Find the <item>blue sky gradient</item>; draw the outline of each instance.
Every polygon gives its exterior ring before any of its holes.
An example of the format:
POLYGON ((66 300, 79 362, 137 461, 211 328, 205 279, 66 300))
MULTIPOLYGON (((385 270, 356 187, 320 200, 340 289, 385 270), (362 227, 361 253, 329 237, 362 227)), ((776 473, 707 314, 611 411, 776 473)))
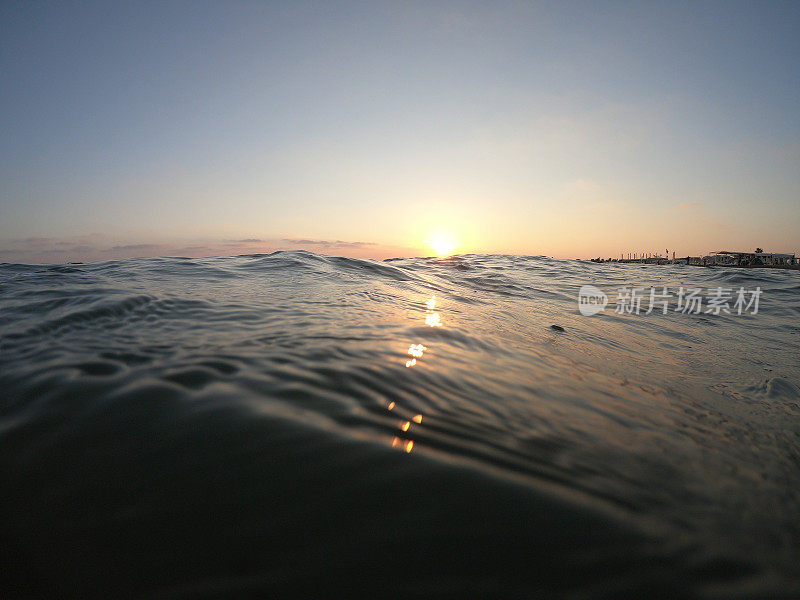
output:
POLYGON ((800 2, 629 3, 425 2, 359 3, 176 2, 96 3, 5 2, 0 13, 0 260, 52 262, 147 254, 215 254, 292 247, 379 258, 400 254, 426 254, 424 241, 439 230, 453 234, 461 251, 587 256, 673 249, 686 256, 724 247, 798 251, 800 241, 800 2))

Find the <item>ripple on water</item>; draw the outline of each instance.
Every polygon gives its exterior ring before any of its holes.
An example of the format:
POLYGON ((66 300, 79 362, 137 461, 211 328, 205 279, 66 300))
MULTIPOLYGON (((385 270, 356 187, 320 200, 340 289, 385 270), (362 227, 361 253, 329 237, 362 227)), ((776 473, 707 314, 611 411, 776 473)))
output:
POLYGON ((800 336, 791 319, 799 311, 797 272, 603 264, 535 257, 486 255, 373 261, 292 251, 236 257, 139 259, 73 266, 0 265, 0 511, 6 517, 0 527, 0 595, 26 597, 105 595, 168 597, 295 595, 328 589, 352 596, 515 597, 728 597, 800 592, 794 573, 800 556, 800 458, 798 414, 800 336), (762 287, 763 310, 755 315, 579 315, 576 296, 584 283, 609 291, 626 286, 762 287))

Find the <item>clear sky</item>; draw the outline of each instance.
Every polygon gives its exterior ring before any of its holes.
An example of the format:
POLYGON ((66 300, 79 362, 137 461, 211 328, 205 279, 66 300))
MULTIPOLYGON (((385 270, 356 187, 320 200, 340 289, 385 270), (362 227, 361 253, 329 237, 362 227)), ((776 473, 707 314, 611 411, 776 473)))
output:
POLYGON ((161 254, 198 256, 293 248, 376 258, 433 253, 425 241, 450 237, 457 252, 502 252, 575 258, 674 250, 681 256, 722 249, 800 250, 800 2, 251 2, 5 2, 0 12, 0 261, 57 262, 161 254))

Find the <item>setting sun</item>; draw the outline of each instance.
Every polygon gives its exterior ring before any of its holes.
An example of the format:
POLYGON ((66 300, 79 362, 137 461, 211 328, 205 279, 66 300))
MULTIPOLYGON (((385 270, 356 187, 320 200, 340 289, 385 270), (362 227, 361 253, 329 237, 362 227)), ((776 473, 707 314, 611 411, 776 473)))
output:
POLYGON ((440 232, 433 235, 428 239, 424 241, 438 256, 442 257, 452 255, 456 247, 456 243, 452 234, 443 232, 440 232))

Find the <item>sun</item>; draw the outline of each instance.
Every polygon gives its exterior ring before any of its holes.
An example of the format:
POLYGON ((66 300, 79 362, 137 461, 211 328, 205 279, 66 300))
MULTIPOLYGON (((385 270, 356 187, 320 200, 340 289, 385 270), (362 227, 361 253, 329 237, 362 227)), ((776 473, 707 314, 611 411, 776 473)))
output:
POLYGON ((450 256, 455 250, 457 245, 454 236, 447 232, 438 232, 427 239, 423 241, 440 257, 450 256))

